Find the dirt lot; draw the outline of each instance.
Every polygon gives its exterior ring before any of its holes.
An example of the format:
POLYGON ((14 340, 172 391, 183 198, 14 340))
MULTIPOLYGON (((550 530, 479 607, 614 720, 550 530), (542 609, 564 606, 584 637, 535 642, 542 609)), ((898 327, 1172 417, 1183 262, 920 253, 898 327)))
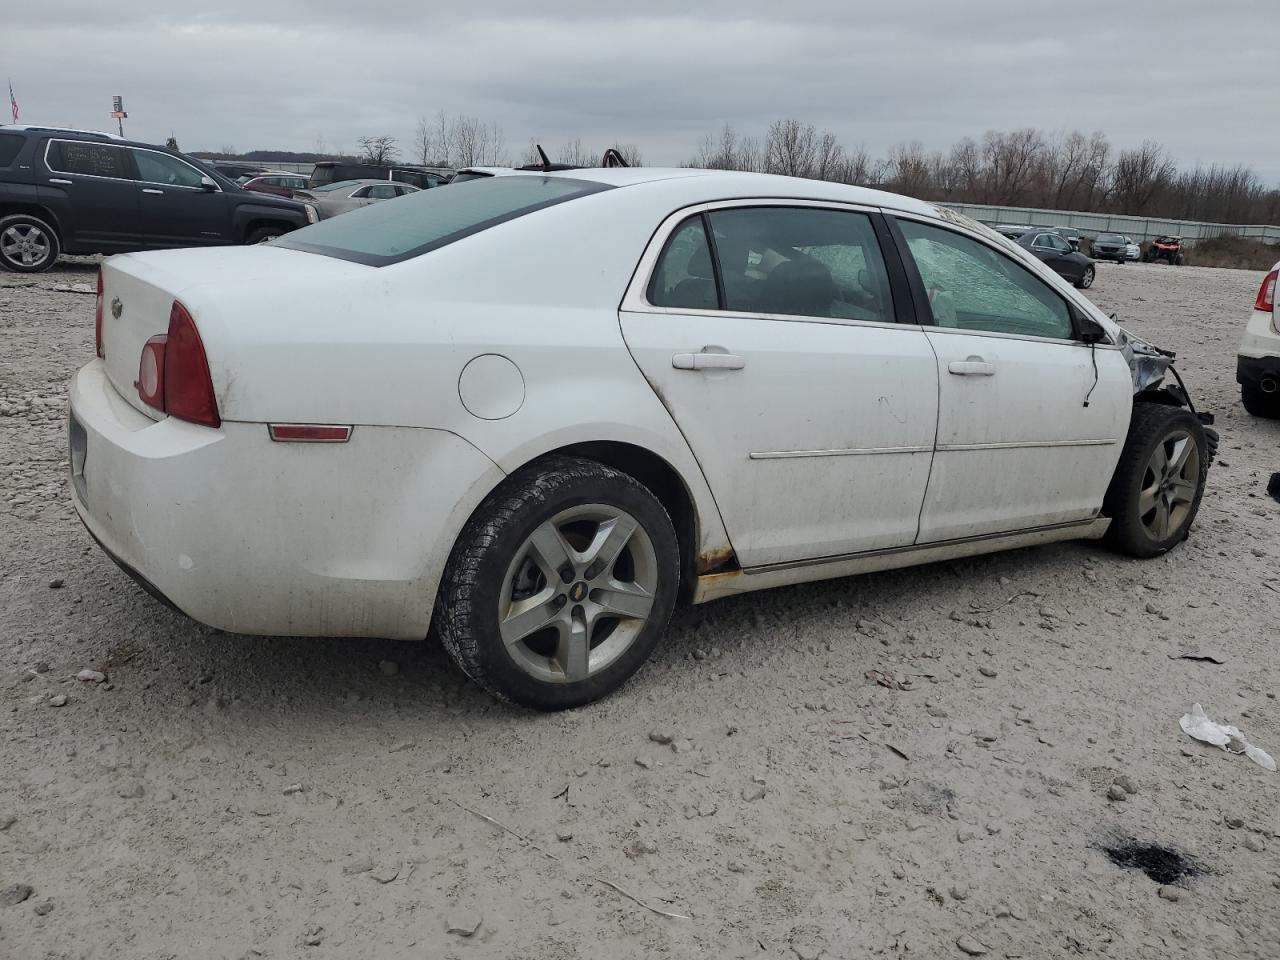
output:
POLYGON ((573 713, 544 717, 497 705, 467 683, 433 644, 240 638, 203 629, 148 598, 98 551, 74 517, 65 484, 64 383, 92 353, 92 267, 69 265, 36 279, 0 274, 0 958, 378 957, 950 958, 987 947, 990 957, 1275 958, 1280 951, 1280 810, 1275 773, 1182 736, 1177 720, 1195 701, 1280 756, 1276 627, 1280 619, 1280 505, 1265 497, 1266 478, 1280 467, 1280 425, 1251 419, 1240 407, 1233 378, 1236 340, 1261 276, 1228 270, 1101 265, 1092 297, 1142 336, 1176 350, 1194 396, 1216 413, 1224 441, 1192 539, 1164 559, 1137 563, 1088 544, 1067 544, 757 595, 680 612, 657 659, 616 697, 573 713), (1200 872, 1168 888, 1111 862, 1101 848, 1129 838, 1166 845, 1193 859, 1200 872), (872 669, 912 681, 907 692, 882 688, 864 677, 872 669), (105 672, 103 684, 74 679, 84 668, 105 672), (1223 664, 1176 658, 1206 652, 1223 664))

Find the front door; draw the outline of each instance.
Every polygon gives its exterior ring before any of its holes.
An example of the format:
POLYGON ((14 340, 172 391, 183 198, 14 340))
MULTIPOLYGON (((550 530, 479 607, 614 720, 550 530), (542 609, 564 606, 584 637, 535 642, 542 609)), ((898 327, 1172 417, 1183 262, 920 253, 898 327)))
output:
POLYGON ((931 461, 937 414, 937 371, 932 349, 921 327, 896 321, 894 299, 871 213, 798 205, 734 206, 691 215, 668 233, 661 256, 624 303, 621 328, 635 360, 685 436, 713 491, 740 563, 747 568, 910 545, 914 540, 931 461))
POLYGON ((217 186, 211 189, 204 186, 202 172, 177 158, 160 152, 138 148, 130 148, 138 172, 140 214, 148 235, 149 245, 159 247, 181 247, 234 242, 240 238, 230 236, 231 225, 226 195, 217 186))
POLYGON ((51 139, 47 142, 39 159, 35 161, 37 176, 37 191, 43 203, 58 212, 64 247, 73 252, 86 250, 108 252, 137 248, 142 234, 138 213, 138 194, 131 159, 126 149, 106 142, 51 139))
POLYGON ((1132 403, 1132 380, 1124 356, 1111 345, 1090 346, 1077 340, 1072 311, 1062 294, 1004 253, 965 234, 901 217, 898 222, 932 309, 935 326, 926 329, 937 356, 940 390, 937 448, 920 522, 919 543, 981 536, 1096 517, 1125 440, 1132 403))

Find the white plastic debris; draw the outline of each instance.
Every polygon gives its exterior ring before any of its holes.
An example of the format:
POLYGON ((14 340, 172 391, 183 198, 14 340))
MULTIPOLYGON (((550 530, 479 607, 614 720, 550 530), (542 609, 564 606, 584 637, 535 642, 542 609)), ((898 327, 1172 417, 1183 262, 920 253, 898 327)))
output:
POLYGON ((1268 753, 1246 741, 1238 729, 1234 726, 1216 723, 1208 717, 1199 703, 1194 703, 1191 712, 1180 718, 1180 727, 1187 734, 1196 739, 1219 747, 1231 753, 1242 753, 1259 765, 1273 773, 1277 770, 1276 762, 1268 753))

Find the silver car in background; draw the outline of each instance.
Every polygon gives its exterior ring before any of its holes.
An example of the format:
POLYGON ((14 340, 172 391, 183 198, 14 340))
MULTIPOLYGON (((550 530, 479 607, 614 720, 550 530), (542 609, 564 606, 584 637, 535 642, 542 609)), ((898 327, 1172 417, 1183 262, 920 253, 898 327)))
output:
POLYGON ((418 192, 420 188, 405 183, 383 180, 363 179, 341 181, 294 192, 294 198, 314 207, 321 221, 364 206, 418 192))

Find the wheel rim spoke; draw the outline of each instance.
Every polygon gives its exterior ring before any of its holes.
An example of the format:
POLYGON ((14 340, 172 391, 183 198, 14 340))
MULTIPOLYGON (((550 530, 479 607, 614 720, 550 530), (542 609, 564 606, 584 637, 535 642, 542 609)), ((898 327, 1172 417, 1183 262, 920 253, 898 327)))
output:
POLYGON ((1176 503, 1188 503, 1193 502, 1197 486, 1197 483, 1181 478, 1173 482, 1170 488, 1171 499, 1176 503))
POLYGON ((583 555, 583 559, 587 564, 590 576, 595 577, 612 568, 624 548, 637 528, 636 522, 628 516, 621 516, 600 524, 591 543, 583 555))
POLYGON ((1159 493, 1159 489, 1158 485, 1154 484, 1141 491, 1139 499, 1138 510, 1139 517, 1146 517, 1156 507, 1159 493))
POLYGON ((559 623, 560 631, 555 658, 566 680, 570 682, 585 679, 589 673, 590 648, 588 626, 584 616, 579 612, 575 612, 559 623))
POLYGON ((1156 537, 1162 539, 1168 536, 1170 524, 1170 511, 1167 503, 1162 498, 1157 505, 1154 521, 1156 537))
POLYGON ((591 590, 590 599, 600 607, 603 615, 610 615, 633 619, 645 619, 649 616, 653 603, 653 597, 637 585, 612 581, 608 587, 591 590))
POLYGON ((571 575, 578 555, 566 541, 555 524, 549 521, 536 528, 530 542, 532 557, 551 584, 564 580, 562 574, 567 568, 571 575))
POLYGON ((554 592, 548 589, 531 598, 512 603, 510 613, 499 623, 500 633, 505 644, 509 646, 549 626, 556 621, 559 612, 550 603, 554 592))
POLYGON ((1169 458, 1168 476, 1182 473, 1192 449, 1191 439, 1188 437, 1174 442, 1172 454, 1169 458))

